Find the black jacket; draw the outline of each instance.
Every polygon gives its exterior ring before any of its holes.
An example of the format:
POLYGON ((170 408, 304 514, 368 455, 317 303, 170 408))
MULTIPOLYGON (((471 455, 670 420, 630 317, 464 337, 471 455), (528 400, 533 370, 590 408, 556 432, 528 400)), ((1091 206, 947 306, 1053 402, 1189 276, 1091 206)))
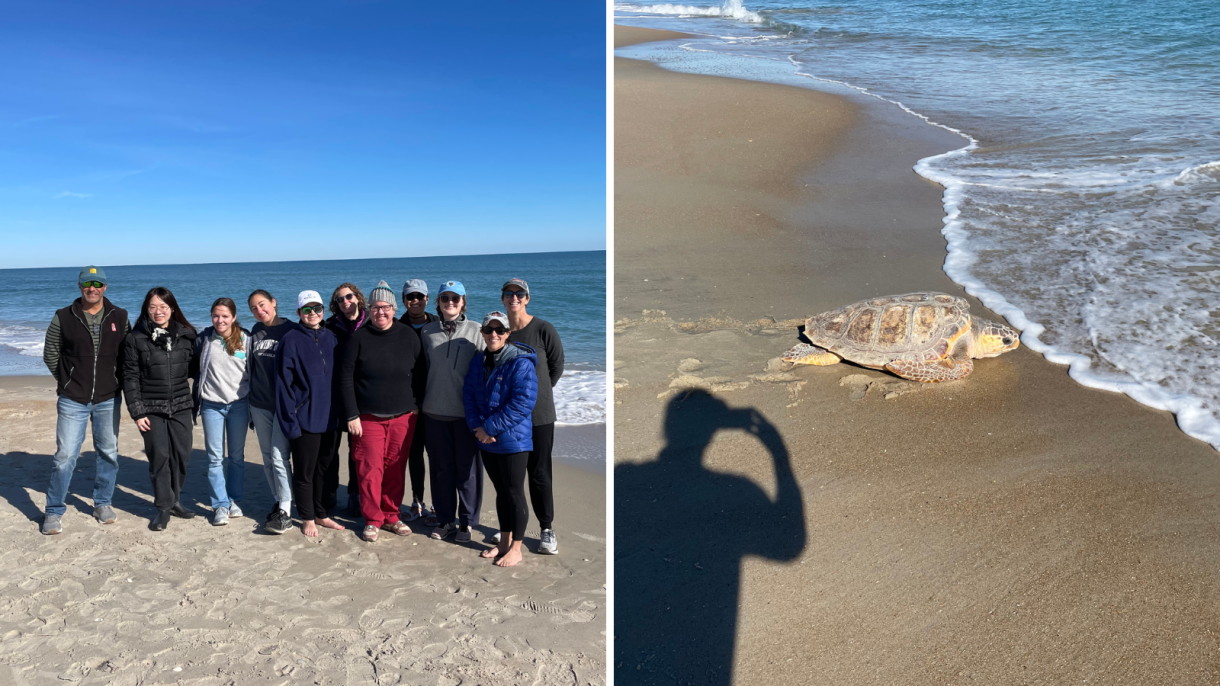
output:
POLYGON ((196 332, 171 320, 168 325, 168 336, 163 335, 153 341, 151 320, 141 317, 126 338, 123 356, 123 386, 129 415, 136 420, 149 414, 170 415, 194 407, 189 379, 196 374, 197 360, 194 353, 194 344, 197 339, 196 332))
POLYGON ((69 306, 56 312, 61 330, 60 352, 56 372, 57 394, 82 404, 103 402, 112 398, 121 390, 122 380, 121 354, 128 323, 128 312, 112 304, 108 299, 103 298, 103 314, 99 346, 95 352, 91 332, 86 324, 80 297, 69 306))

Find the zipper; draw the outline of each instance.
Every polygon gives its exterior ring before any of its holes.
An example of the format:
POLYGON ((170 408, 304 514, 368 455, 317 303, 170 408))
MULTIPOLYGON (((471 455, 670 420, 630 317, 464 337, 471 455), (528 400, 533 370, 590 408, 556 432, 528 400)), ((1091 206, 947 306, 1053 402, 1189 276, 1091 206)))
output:
MULTIPOLYGON (((105 312, 103 317, 99 324, 99 333, 98 342, 94 347, 91 391, 88 402, 92 403, 94 399, 96 391, 96 385, 97 363, 102 334, 104 330, 103 326, 106 320, 113 311, 105 312)), ((73 311, 73 315, 77 318, 88 331, 88 325, 78 316, 73 311)))

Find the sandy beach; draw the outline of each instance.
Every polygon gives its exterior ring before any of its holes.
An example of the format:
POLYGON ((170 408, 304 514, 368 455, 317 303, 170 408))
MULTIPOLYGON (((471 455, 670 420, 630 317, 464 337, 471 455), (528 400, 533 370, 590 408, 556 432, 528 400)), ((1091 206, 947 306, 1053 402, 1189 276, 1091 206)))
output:
MULTIPOLYGON (((872 296, 930 290, 966 296, 943 272, 941 189, 911 171, 918 159, 961 146, 960 139, 893 109, 800 88, 667 72, 644 62, 615 58, 615 656, 616 683, 797 684, 1214 684, 1220 681, 1220 454, 1177 430, 1172 415, 1073 382, 1062 368, 1025 349, 976 363, 974 374, 958 382, 926 386, 849 364, 791 369, 777 358, 796 341, 796 327, 806 316, 872 296)), ((677 34, 616 27, 616 44, 680 38, 677 34)), ((971 298, 975 315, 999 319, 971 298)))
MULTIPOLYGON (((539 533, 532 512, 524 563, 512 569, 497 569, 478 556, 496 527, 493 488, 486 480, 483 520, 470 544, 430 540, 419 522, 409 537, 384 536, 372 545, 358 539, 360 520, 337 517, 348 528, 309 542, 297 529, 282 536, 267 535, 257 526, 271 506, 255 437, 246 441, 246 516, 219 528, 209 525, 202 427, 196 427, 183 502, 200 515, 189 521, 174 519, 165 533, 146 529, 154 512, 143 445, 135 425, 125 415, 119 434, 120 472, 113 503, 120 520, 106 527, 92 520, 92 442, 87 438, 69 494, 63 534, 43 537, 38 531, 55 443, 55 391, 51 377, 0 377, 0 534, 7 550, 0 564, 0 684, 30 684, 605 684, 606 664, 605 478, 593 460, 557 461, 555 468, 558 557, 533 554, 539 533)), ((556 456, 604 453, 604 429, 596 425, 556 429, 556 456)))

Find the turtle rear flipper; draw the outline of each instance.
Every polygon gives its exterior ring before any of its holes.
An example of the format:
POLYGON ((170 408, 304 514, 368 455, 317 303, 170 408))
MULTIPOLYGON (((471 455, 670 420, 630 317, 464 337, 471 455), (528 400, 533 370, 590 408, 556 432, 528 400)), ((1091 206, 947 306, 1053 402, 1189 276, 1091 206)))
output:
POLYGON ((783 360, 796 364, 802 364, 824 366, 835 364, 840 361, 841 357, 817 346, 800 343, 791 348, 782 356, 783 360))
POLYGON ((973 369, 973 361, 969 358, 960 359, 947 358, 931 362, 919 362, 895 360, 885 364, 888 370, 901 377, 909 380, 927 383, 931 383, 957 380, 963 378, 971 373, 973 369))

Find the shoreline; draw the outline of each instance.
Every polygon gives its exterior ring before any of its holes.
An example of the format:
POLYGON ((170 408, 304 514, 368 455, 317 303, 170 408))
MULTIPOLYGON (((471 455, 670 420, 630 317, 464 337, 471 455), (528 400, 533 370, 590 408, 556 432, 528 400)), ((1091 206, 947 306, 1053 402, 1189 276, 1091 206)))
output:
MULTIPOLYGON (((148 532, 147 524, 154 512, 142 438, 123 408, 118 439, 119 469, 113 504, 119 521, 106 527, 91 519, 94 457, 88 436, 69 490, 63 534, 43 537, 38 531, 56 440, 56 399, 52 377, 0 377, 0 530, 8 549, 0 565, 0 632, 4 643, 0 682, 39 683, 59 680, 132 684, 168 679, 203 683, 236 682, 370 683, 397 674, 402 683, 454 683, 473 679, 482 683, 605 684, 606 572, 605 473, 556 458, 554 491, 559 556, 537 555, 538 523, 531 509, 522 565, 501 571, 480 557, 496 527, 494 488, 485 478, 482 517, 469 543, 431 540, 422 522, 411 522, 415 534, 401 538, 387 534, 371 545, 358 538, 364 520, 340 513, 333 518, 346 528, 309 541, 296 528, 281 536, 268 535, 257 525, 272 505, 256 438, 246 434, 243 507, 247 515, 219 528, 212 526, 202 427, 196 424, 182 501, 197 517, 172 520, 166 532, 148 532)), ((584 432, 558 429, 555 440, 579 447, 596 440, 596 426, 584 432)), ((339 503, 346 503, 346 448, 341 447, 339 503)))
MULTIPOLYGON (((661 683, 671 674, 715 673, 714 683, 762 680, 778 684, 819 683, 1054 683, 1084 680, 1123 683, 1212 683, 1220 676, 1212 658, 1220 643, 1211 628, 1220 616, 1213 571, 1220 562, 1220 469, 1211 446, 1181 433, 1171 416, 1123 396, 1078 385, 1059 367, 1026 348, 979 362, 964 381, 925 386, 852 365, 788 368, 774 359, 795 342, 795 327, 805 316, 868 297, 928 289, 966 295, 944 272, 941 189, 911 171, 917 160, 954 148, 873 108, 809 88, 678 73, 616 56, 616 261, 629 267, 616 275, 615 434, 616 587, 643 590, 616 601, 616 673, 621 683, 661 683), (671 509, 706 511, 715 527, 685 538, 635 534, 630 521, 672 515, 671 509), (645 627, 631 620, 644 606, 661 601, 688 611, 645 627)), ((968 295, 976 316, 994 316, 968 295)))

